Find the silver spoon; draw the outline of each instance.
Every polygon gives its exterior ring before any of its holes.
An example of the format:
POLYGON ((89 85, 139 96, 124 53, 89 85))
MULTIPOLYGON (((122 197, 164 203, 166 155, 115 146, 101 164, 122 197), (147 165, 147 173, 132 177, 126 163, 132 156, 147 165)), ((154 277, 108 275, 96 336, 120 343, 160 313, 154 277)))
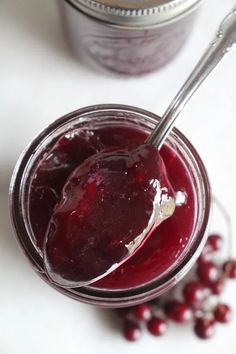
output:
MULTIPOLYGON (((194 93, 201 84, 214 68, 230 50, 236 42, 236 5, 233 10, 227 15, 221 24, 215 37, 197 65, 192 72, 189 77, 167 109, 161 120, 146 141, 146 144, 153 145, 160 149, 172 127, 176 119, 194 93)), ((55 274, 51 271, 47 258, 44 259, 46 272, 53 282, 65 287, 74 287, 87 285, 105 276, 122 264, 124 260, 113 265, 106 271, 98 276, 93 278, 88 281, 69 281, 61 277, 61 275, 55 274)), ((137 236, 128 247, 128 255, 129 257, 136 251, 143 240, 144 240, 151 228, 155 223, 155 216, 149 220, 148 226, 143 233, 137 236)))
POLYGON ((190 75, 165 112, 160 122, 149 136, 145 143, 154 145, 159 149, 161 148, 168 134, 171 130, 175 121, 187 103, 194 93, 199 87, 216 66, 231 49, 236 42, 236 4, 233 9, 224 19, 220 25, 216 35, 209 47, 203 55, 198 63, 195 67, 190 75))

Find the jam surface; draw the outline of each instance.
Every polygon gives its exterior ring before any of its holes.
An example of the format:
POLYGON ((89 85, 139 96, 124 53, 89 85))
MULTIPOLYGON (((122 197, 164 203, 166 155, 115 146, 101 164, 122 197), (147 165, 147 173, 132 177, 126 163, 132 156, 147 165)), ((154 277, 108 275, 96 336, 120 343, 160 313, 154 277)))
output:
MULTIPOLYGON (((73 206, 73 199, 69 197, 73 195, 78 185, 72 186, 73 178, 77 178, 77 171, 85 159, 90 158, 109 149, 133 149, 144 142, 146 138, 146 134, 137 129, 125 126, 117 126, 115 127, 105 127, 93 130, 81 129, 73 130, 62 136, 54 144, 44 155, 39 163, 31 186, 30 201, 30 214, 31 224, 34 235, 33 241, 41 252, 47 232, 50 219, 62 208, 64 213, 67 207, 73 206), (63 194, 65 198, 60 199, 63 194)), ((144 245, 126 262, 107 276, 92 284, 92 287, 111 289, 125 289, 141 285, 152 280, 165 272, 178 261, 190 239, 193 223, 194 205, 193 192, 188 172, 186 167, 174 150, 165 145, 161 151, 161 156, 164 161, 169 177, 169 181, 175 191, 180 191, 185 198, 182 205, 177 206, 172 217, 166 220, 153 231, 144 245)), ((83 199, 87 215, 95 226, 97 222, 101 223, 104 209, 110 216, 114 215, 113 200, 111 200, 111 205, 107 204, 105 209, 93 203, 93 193, 97 193, 92 182, 87 191, 87 198, 83 199)), ((74 267, 70 268, 64 258, 68 250, 66 239, 66 232, 61 232, 66 225, 61 223, 64 218, 59 218, 58 229, 63 237, 59 238, 59 247, 62 251, 57 254, 58 258, 55 263, 60 268, 59 273, 68 272, 67 277, 74 277, 74 267)), ((104 236, 113 235, 117 228, 115 221, 110 223, 108 229, 103 224, 104 236)), ((93 262, 95 267, 91 267, 91 272, 97 268, 96 261, 96 253, 94 249, 88 258, 86 268, 93 262)), ((136 203, 132 206, 123 203, 124 210, 128 220, 132 217, 129 209, 141 203, 136 203)), ((132 221, 134 229, 141 222, 137 216, 132 221)), ((49 248, 52 249, 58 248, 58 241, 49 248)), ((123 188, 122 173, 118 181, 123 188)), ((75 249, 81 248, 81 242, 77 243, 75 249)), ((141 171, 138 175, 139 179, 145 171, 141 171)), ((85 227, 91 237, 91 230, 85 227)), ((66 228, 74 224, 70 221, 66 228)), ((102 248, 102 244, 95 245, 102 248)), ((100 196, 96 200, 101 200, 100 196)))

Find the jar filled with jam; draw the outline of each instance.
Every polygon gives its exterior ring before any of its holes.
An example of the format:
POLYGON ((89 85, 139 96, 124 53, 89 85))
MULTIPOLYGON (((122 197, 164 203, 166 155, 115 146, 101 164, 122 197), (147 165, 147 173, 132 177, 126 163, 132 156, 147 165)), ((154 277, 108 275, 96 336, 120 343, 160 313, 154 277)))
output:
MULTIPOLYGON (((81 245, 79 234, 82 226, 88 240, 96 241, 101 235, 96 233, 97 225, 102 221, 112 245, 120 241, 119 236, 121 232, 118 217, 124 208, 124 203, 114 200, 111 195, 105 196, 105 201, 97 197, 96 189, 99 185, 96 170, 91 175, 85 186, 88 198, 83 200, 82 209, 69 211, 72 202, 74 206, 78 195, 76 170, 101 153, 115 149, 126 149, 131 150, 143 144, 159 119, 156 115, 138 108, 120 105, 99 105, 81 109, 71 113, 54 122, 35 138, 24 152, 16 167, 11 184, 10 200, 12 219, 18 241, 37 272, 46 282, 61 292, 77 300, 91 304, 113 308, 134 305, 154 298, 170 289, 186 275, 195 263, 201 252, 206 241, 211 209, 211 195, 209 182, 205 168, 198 154, 189 141, 176 128, 172 131, 160 151, 169 181, 174 190, 176 207, 173 215, 152 231, 149 238, 134 255, 109 274, 84 286, 63 286, 52 280, 48 275, 45 261, 46 239, 51 226, 60 233, 58 242, 52 244, 53 257, 60 269, 61 276, 67 274, 72 264, 90 262, 89 270, 95 265, 100 268, 99 255, 102 251, 98 246, 96 252, 88 259, 88 244, 81 245), (102 219, 107 220, 106 215, 112 210, 113 218, 106 226, 102 219), (73 255, 80 253, 78 262, 73 261, 73 255), (58 223, 58 211, 63 225, 58 223), (81 218, 86 211, 86 220, 81 218), (69 258, 72 262, 63 262, 69 258), (79 252, 85 247, 87 251, 79 252)), ((141 221, 134 218, 136 214, 133 206, 132 210, 125 209, 128 222, 131 218, 134 225, 141 221)), ((137 180, 142 182, 146 171, 138 168, 137 180)), ((159 168, 154 159, 152 166, 154 170, 159 168)), ((114 174, 114 183, 118 180, 114 174)), ((124 201, 129 200, 124 195, 124 201)))

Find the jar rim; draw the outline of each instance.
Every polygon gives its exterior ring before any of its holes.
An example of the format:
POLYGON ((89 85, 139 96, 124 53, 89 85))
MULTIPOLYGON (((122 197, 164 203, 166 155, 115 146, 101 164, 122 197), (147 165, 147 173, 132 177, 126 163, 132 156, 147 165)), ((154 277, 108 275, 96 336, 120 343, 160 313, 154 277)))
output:
POLYGON ((160 24, 171 20, 190 11, 200 4, 203 0, 145 0, 147 1, 139 0, 116 0, 118 1, 110 0, 63 0, 75 8, 94 18, 110 23, 114 25, 135 27, 142 26, 148 26, 160 24))
POLYGON ((150 283, 150 285, 145 285, 138 290, 126 289, 122 291, 108 291, 95 289, 87 287, 76 289, 64 289, 51 283, 45 278, 43 262, 41 257, 32 243, 27 229, 22 211, 23 207, 22 202, 22 182, 25 176, 26 170, 29 165, 31 159, 40 144, 44 139, 53 134, 53 132, 67 123, 79 118, 85 117, 91 113, 96 114, 110 112, 125 112, 133 114, 140 118, 151 119, 154 123, 160 118, 156 115, 140 108, 125 105, 111 104, 103 105, 90 106, 77 110, 58 119, 43 130, 28 146, 23 152, 15 168, 10 185, 10 190, 9 197, 11 217, 12 222, 18 242, 26 255, 31 261, 36 271, 53 287, 71 297, 81 301, 102 306, 113 307, 124 306, 129 303, 132 298, 132 303, 139 303, 143 301, 144 297, 153 298, 158 287, 160 292, 166 290, 166 285, 170 287, 178 280, 185 275, 186 271, 195 261, 199 255, 202 249, 206 239, 206 233, 210 217, 211 209, 211 193, 209 181, 205 167, 200 157, 195 149, 186 137, 174 127, 173 133, 189 148, 194 156, 195 162, 201 176, 201 182, 204 196, 203 215, 201 226, 197 232, 202 235, 195 240, 189 253, 177 267, 172 270, 163 277, 150 283))

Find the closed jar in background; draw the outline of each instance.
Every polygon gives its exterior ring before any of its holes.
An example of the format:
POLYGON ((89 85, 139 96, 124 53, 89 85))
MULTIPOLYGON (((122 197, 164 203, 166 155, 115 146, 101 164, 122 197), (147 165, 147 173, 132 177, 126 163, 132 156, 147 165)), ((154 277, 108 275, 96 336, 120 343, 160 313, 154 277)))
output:
POLYGON ((181 49, 190 33, 200 5, 203 0, 101 0, 97 1, 91 0, 62 0, 60 4, 62 17, 64 25, 71 47, 78 58, 82 61, 97 69, 103 69, 114 73, 128 75, 141 75, 156 70, 171 61, 181 49))

